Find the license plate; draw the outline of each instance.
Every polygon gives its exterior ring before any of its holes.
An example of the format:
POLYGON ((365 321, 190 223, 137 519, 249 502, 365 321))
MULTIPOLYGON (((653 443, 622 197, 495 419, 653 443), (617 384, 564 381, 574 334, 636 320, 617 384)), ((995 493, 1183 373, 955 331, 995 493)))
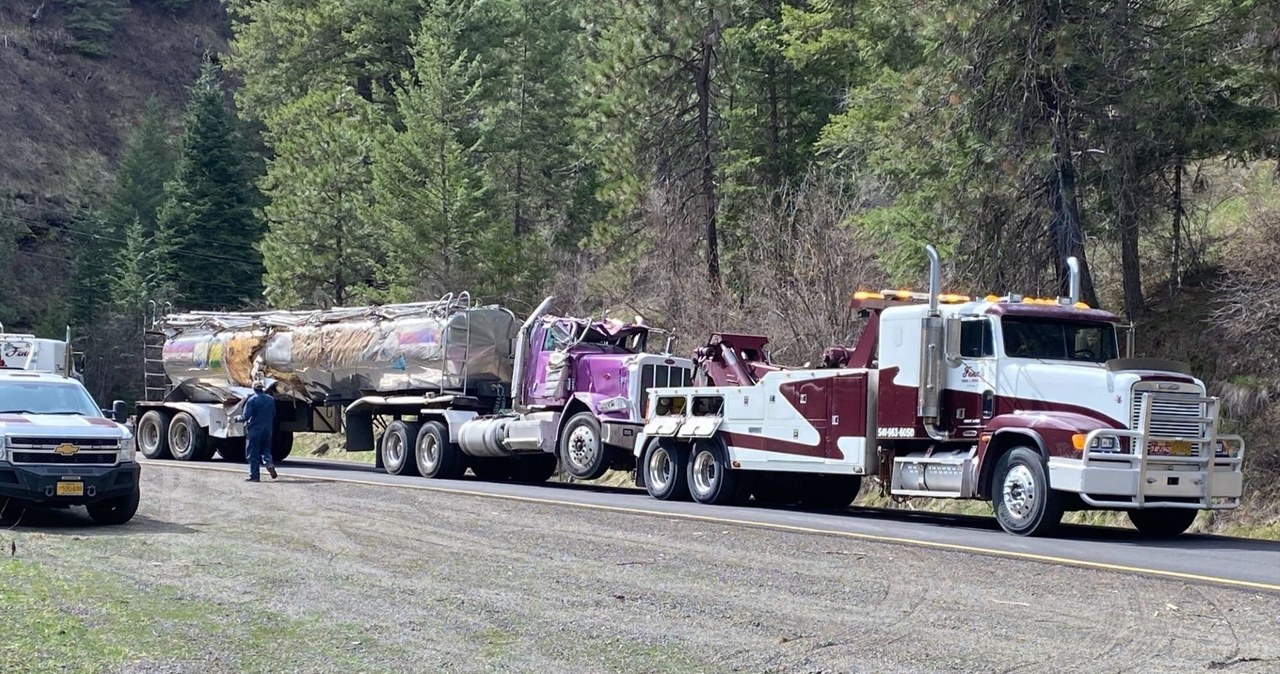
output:
POLYGON ((82 482, 76 481, 66 481, 62 482, 58 482, 56 486, 56 496, 83 496, 84 490, 84 486, 82 482))
POLYGON ((1170 455, 1175 456, 1192 456, 1192 444, 1187 441, 1173 441, 1170 445, 1170 455))

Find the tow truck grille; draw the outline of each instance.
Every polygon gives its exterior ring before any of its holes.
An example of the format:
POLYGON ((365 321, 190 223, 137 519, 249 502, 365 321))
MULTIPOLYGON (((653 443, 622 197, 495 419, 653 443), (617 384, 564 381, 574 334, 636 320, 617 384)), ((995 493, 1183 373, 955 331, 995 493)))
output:
MULTIPOLYGON (((1149 426, 1150 435, 1157 438, 1196 438, 1203 437, 1207 430, 1199 419, 1207 415, 1204 406, 1198 399, 1203 395, 1198 392, 1174 393, 1175 396, 1185 396, 1188 401, 1170 400, 1167 393, 1152 404, 1149 426)), ((1130 428, 1140 428, 1142 405, 1149 391, 1135 390, 1131 410, 1130 428)), ((1200 443, 1192 443, 1193 450, 1198 456, 1201 451, 1200 443)))

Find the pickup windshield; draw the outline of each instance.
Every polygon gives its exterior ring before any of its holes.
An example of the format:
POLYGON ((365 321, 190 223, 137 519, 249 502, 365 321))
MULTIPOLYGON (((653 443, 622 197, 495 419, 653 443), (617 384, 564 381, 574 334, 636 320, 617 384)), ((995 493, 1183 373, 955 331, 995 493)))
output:
POLYGON ((1002 322, 1005 355, 1009 357, 1103 363, 1118 356, 1117 343, 1114 325, 1104 323, 1070 322, 1039 319, 1006 317, 1002 322))
POLYGON ((92 398, 80 385, 72 383, 0 381, 0 413, 33 414, 59 414, 99 417, 103 415, 92 398))

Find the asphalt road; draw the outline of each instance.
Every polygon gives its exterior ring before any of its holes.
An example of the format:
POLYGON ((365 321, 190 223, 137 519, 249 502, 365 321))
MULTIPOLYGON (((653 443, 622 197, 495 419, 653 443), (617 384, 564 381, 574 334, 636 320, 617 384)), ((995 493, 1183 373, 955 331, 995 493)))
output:
MULTIPOLYGON (((1165 540, 1142 539, 1133 530, 1065 525, 1055 537, 1030 539, 1005 534, 991 518, 867 508, 822 513, 779 508, 710 506, 689 502, 663 502, 651 498, 641 490, 550 483, 536 486, 485 482, 473 479, 439 480, 390 475, 369 465, 319 460, 291 460, 280 466, 281 478, 374 484, 465 494, 651 516, 688 519, 842 537, 1025 560, 1029 563, 1060 564, 1280 593, 1280 542, 1198 535, 1187 535, 1165 540)), ((196 463, 142 461, 146 468, 214 470, 242 473, 245 466, 218 462, 196 463)))

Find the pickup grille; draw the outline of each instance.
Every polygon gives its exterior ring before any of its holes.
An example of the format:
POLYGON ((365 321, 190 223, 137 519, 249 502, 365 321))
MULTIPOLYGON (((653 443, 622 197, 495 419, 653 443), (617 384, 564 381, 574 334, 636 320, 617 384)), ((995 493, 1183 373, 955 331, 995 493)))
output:
POLYGON ((64 455, 47 452, 33 452, 20 451, 11 453, 12 461, 15 465, 115 465, 118 455, 114 452, 81 452, 70 455, 64 455))
MULTIPOLYGON (((1149 426, 1150 435, 1156 438, 1201 438, 1209 431, 1199 419, 1206 416, 1205 405, 1199 401, 1203 394, 1199 392, 1164 393, 1152 405, 1149 426), (1186 397, 1186 401, 1177 400, 1176 397, 1186 397), (1170 395, 1176 398, 1170 401, 1170 395)), ((1150 392, 1134 389, 1131 410, 1130 428, 1137 430, 1140 426, 1143 401, 1150 392)), ((1192 443, 1193 450, 1198 456, 1201 452, 1200 443, 1192 443)))
POLYGON ((647 417, 648 409, 648 392, 649 388, 684 387, 692 385, 692 370, 683 367, 654 364, 646 364, 641 366, 640 379, 640 401, 639 412, 642 417, 647 417))
POLYGON ((114 447, 121 441, 114 438, 75 438, 53 437, 10 437, 8 441, 9 447, 17 447, 39 449, 52 449, 64 444, 71 444, 83 449, 94 447, 114 447))

